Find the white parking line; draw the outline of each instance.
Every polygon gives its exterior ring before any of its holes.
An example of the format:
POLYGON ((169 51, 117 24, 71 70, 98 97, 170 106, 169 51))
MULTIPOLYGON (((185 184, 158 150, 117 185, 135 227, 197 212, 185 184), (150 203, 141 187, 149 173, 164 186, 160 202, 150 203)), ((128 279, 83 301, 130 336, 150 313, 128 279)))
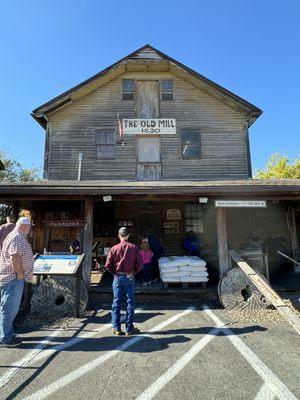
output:
POLYGON ((161 376, 148 388, 139 396, 135 400, 150 400, 168 383, 193 359, 211 340, 221 332, 221 329, 215 328, 211 330, 203 337, 186 353, 161 376))
POLYGON ((2 376, 0 378, 0 388, 1 388, 6 384, 17 374, 35 358, 38 354, 42 352, 45 347, 56 337, 64 330, 60 329, 54 332, 43 340, 39 342, 35 348, 31 352, 21 359, 10 366, 8 371, 2 376))
POLYGON ((276 395, 270 390, 269 386, 265 383, 261 386, 261 388, 256 397, 255 396, 255 400, 272 400, 276 399, 276 395))
POLYGON ((59 389, 64 387, 82 376, 96 368, 100 365, 120 352, 123 351, 147 337, 151 337, 151 333, 157 332, 161 330, 172 323, 191 312, 196 308, 192 307, 188 307, 184 312, 177 314, 170 318, 164 321, 147 331, 149 333, 133 337, 133 338, 125 342, 120 346, 113 350, 109 351, 92 361, 75 370, 42 389, 23 399, 24 400, 41 400, 45 398, 59 389))
MULTIPOLYGON (((289 390, 284 384, 259 358, 240 338, 235 335, 231 329, 227 328, 221 328, 224 333, 235 347, 246 360, 263 380, 276 397, 277 396, 279 400, 298 400, 289 390)), ((211 319, 219 326, 223 323, 213 312, 208 306, 203 306, 204 310, 211 319)))
MULTIPOLYGON (((112 329, 112 327, 111 323, 107 323, 96 329, 91 332, 84 332, 78 336, 74 337, 70 339, 64 343, 57 345, 50 349, 46 350, 43 351, 34 361, 36 362, 49 357, 58 352, 64 350, 73 346, 83 341, 91 338, 98 335, 98 334, 110 329, 112 329)), ((135 309, 135 314, 141 313, 144 309, 140 308, 136 310, 135 309)), ((126 316, 125 315, 121 317, 121 322, 125 322, 126 316)))

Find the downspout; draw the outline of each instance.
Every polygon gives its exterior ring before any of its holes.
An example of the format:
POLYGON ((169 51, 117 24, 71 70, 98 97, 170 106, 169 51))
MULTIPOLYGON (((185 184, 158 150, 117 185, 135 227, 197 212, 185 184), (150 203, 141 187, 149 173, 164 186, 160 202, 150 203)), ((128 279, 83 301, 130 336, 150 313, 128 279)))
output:
POLYGON ((81 176, 82 164, 83 154, 81 153, 79 153, 78 160, 78 179, 76 180, 80 181, 81 180, 81 176))
POLYGON ((249 115, 246 122, 244 124, 245 133, 246 145, 247 160, 248 178, 252 179, 252 170, 251 155, 250 150, 249 131, 249 125, 250 115, 249 115))

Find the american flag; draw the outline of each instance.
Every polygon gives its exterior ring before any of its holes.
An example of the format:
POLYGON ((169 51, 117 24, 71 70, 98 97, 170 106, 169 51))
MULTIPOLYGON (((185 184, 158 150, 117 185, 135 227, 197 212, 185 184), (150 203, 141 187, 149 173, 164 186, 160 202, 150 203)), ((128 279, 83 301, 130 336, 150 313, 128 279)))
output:
POLYGON ((118 128, 120 137, 123 139, 124 129, 123 131, 122 121, 119 116, 119 115, 118 113, 117 118, 118 128))

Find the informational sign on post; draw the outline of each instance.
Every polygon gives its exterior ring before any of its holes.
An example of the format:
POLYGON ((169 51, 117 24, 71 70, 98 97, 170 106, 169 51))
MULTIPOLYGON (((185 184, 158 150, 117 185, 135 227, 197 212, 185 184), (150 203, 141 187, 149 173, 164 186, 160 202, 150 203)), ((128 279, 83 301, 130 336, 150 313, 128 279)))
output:
POLYGON ((83 257, 82 255, 38 255, 34 262, 33 274, 38 275, 75 275, 82 261, 83 257))

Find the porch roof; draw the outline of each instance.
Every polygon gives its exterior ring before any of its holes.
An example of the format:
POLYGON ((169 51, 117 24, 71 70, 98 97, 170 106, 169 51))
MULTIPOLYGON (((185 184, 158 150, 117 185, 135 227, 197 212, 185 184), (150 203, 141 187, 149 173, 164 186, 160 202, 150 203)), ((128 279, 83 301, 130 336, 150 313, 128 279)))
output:
POLYGON ((43 195, 56 196, 60 195, 69 196, 77 195, 81 196, 88 195, 94 196, 109 194, 127 195, 125 194, 144 195, 166 194, 172 195, 189 194, 218 195, 222 196, 227 195, 251 195, 256 196, 271 195, 298 196, 300 199, 300 180, 261 180, 250 179, 246 180, 229 180, 207 181, 188 181, 184 180, 176 181, 127 181, 123 180, 97 181, 65 181, 45 180, 29 182, 11 183, 4 183, 0 184, 0 197, 5 197, 15 195, 24 195, 28 196, 43 195))

